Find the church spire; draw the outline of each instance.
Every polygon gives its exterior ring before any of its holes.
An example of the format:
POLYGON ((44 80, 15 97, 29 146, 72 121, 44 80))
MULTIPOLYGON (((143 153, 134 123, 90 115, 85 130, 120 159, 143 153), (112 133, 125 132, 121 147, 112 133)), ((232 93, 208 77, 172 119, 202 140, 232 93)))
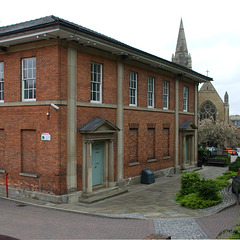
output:
POLYGON ((191 70, 192 66, 192 62, 190 54, 188 54, 187 44, 186 41, 185 34, 184 30, 183 23, 182 19, 181 19, 179 31, 177 43, 175 55, 173 53, 172 58, 172 62, 174 62, 186 67, 190 68, 191 70))

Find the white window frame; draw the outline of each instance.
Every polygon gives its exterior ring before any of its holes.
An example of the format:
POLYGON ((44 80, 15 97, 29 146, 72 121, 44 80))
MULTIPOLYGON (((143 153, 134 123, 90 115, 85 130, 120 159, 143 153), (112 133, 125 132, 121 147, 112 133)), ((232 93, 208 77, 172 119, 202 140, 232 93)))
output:
POLYGON ((91 102, 94 103, 102 103, 102 64, 97 63, 93 62, 91 64, 91 102))
POLYGON ((22 59, 22 100, 25 101, 36 101, 36 57, 31 57, 33 58, 26 58, 22 59), (25 93, 27 93, 28 96, 26 97, 25 93), (28 86, 28 87, 26 86, 27 84, 28 86))
POLYGON ((163 109, 169 109, 169 82, 167 81, 163 81, 163 109))
POLYGON ((4 102, 4 62, 0 62, 0 102, 4 102))
POLYGON ((186 112, 188 111, 188 87, 184 86, 183 91, 183 111, 186 112))
POLYGON ((147 100, 148 102, 148 108, 154 108, 154 77, 148 76, 148 96, 147 94, 148 98, 147 100))
POLYGON ((129 75, 129 106, 137 106, 137 73, 135 72, 130 72, 129 75))

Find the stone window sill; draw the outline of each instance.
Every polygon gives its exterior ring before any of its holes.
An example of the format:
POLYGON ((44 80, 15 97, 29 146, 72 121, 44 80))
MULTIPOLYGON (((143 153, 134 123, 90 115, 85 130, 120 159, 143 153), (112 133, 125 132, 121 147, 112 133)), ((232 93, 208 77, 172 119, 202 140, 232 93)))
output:
POLYGON ((135 166, 141 164, 138 162, 133 162, 129 163, 129 166, 135 166))
POLYGON ((163 159, 164 160, 170 159, 170 156, 164 156, 163 159))
POLYGON ((156 162, 158 160, 154 159, 149 159, 148 158, 147 163, 156 162))
POLYGON ((21 176, 29 177, 36 178, 38 177, 37 174, 28 173, 22 172, 18 174, 21 176))

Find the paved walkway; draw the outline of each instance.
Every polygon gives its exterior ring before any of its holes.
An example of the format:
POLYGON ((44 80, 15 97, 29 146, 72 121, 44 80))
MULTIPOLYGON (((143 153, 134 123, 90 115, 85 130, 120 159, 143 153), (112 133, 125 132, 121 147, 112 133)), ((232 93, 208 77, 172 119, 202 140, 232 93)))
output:
MULTIPOLYGON (((209 225, 205 225, 201 219, 209 218, 227 207, 234 205, 236 201, 233 194, 226 189, 221 192, 224 197, 223 203, 217 206, 203 210, 194 210, 185 208, 180 206, 175 202, 174 198, 180 187, 180 175, 172 175, 174 176, 169 176, 158 178, 155 183, 150 185, 142 184, 132 186, 128 186, 128 193, 88 205, 83 203, 71 204, 56 204, 33 200, 25 200, 22 202, 49 208, 58 209, 93 215, 97 215, 117 218, 140 219, 154 219, 155 233, 158 234, 162 234, 166 236, 172 236, 172 239, 187 238, 197 239, 208 238, 211 236, 211 230, 209 230, 209 225)), ((203 169, 199 171, 200 175, 205 177, 214 178, 220 175, 227 170, 227 167, 217 167, 203 166, 203 169)))

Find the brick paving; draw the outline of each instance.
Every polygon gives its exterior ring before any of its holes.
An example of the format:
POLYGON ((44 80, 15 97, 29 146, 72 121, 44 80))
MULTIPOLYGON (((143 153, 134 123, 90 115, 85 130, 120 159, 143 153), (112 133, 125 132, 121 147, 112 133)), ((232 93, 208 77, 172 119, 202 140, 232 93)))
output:
POLYGON ((0 223, 0 234, 17 238, 23 240, 46 239, 143 239, 155 232, 153 220, 141 220, 119 219, 114 219, 92 216, 88 216, 81 214, 62 211, 44 208, 41 208, 29 205, 25 205, 2 199, 0 199, 0 210, 1 214, 0 223))
MULTIPOLYGON (((179 188, 180 175, 171 177, 164 177, 157 179, 155 184, 148 185, 140 184, 133 187, 129 187, 129 193, 114 198, 90 205, 74 204, 53 204, 29 199, 21 203, 7 200, 0 198, 0 210, 1 214, 0 223, 0 234, 7 235, 21 239, 106 239, 151 239, 155 237, 159 239, 160 235, 170 236, 174 239, 201 239, 216 238, 220 231, 232 227, 240 215, 240 210, 239 205, 235 205, 234 195, 226 189, 221 192, 224 197, 224 202, 214 207, 203 210, 193 210, 184 208, 180 206, 174 201, 174 197, 179 188), (39 208, 28 204, 35 204, 43 207, 39 208), (56 209, 65 210, 60 211, 56 209)), ((228 168, 210 167, 204 167, 199 173, 205 177, 209 176, 214 177, 221 175, 228 168)))
POLYGON ((195 219, 198 224, 204 231, 210 239, 215 239, 220 232, 225 229, 230 228, 236 223, 233 221, 239 221, 240 213, 240 207, 239 205, 235 205, 222 211, 216 214, 206 217, 195 219))

